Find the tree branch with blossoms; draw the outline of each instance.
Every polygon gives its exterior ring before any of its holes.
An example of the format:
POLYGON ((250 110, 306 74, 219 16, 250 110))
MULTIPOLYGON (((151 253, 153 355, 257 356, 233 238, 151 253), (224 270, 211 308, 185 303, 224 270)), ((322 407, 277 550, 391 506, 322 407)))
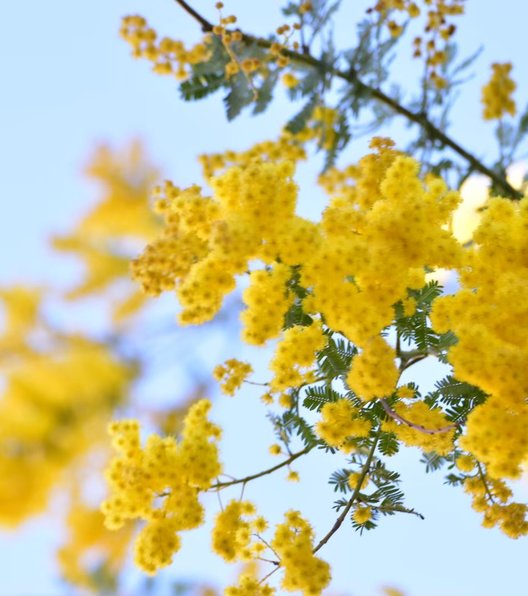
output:
POLYGON ((245 484, 251 481, 273 473, 274 472, 284 467, 289 465, 298 458, 310 452, 314 448, 311 446, 293 454, 288 458, 280 463, 272 467, 257 473, 242 478, 224 482, 217 482, 210 487, 210 490, 219 490, 231 486, 241 484, 245 484))
POLYGON ((375 436, 364 464, 359 474, 354 491, 347 504, 337 519, 332 527, 313 549, 313 553, 318 552, 331 538, 340 528, 354 504, 357 500, 359 496, 363 482, 369 472, 378 444, 381 434, 381 428, 379 428, 375 436))
MULTIPOLYGON (((387 106, 395 113, 404 117, 407 121, 420 127, 431 140, 437 142, 443 147, 448 147, 466 161, 469 167, 469 171, 479 172, 488 178, 505 196, 515 199, 521 199, 523 194, 516 189, 502 176, 487 166, 472 153, 448 135, 430 120, 425 112, 414 112, 403 105, 380 89, 369 85, 363 82, 354 71, 344 71, 330 65, 308 53, 306 46, 301 52, 285 48, 280 51, 288 59, 314 68, 343 80, 356 88, 358 92, 375 100, 387 106)), ((174 0, 180 7, 199 23, 203 31, 209 33, 213 32, 214 25, 194 9, 184 0, 174 0)), ((254 44, 259 47, 269 49, 273 42, 241 31, 242 41, 247 44, 254 44)))

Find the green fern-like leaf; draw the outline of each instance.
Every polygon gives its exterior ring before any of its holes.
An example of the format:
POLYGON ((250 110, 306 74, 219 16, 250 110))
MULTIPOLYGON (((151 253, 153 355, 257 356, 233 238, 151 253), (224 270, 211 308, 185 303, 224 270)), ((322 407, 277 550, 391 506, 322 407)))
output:
POLYGON ((225 106, 227 119, 231 121, 237 117, 245 107, 251 104, 254 100, 253 90, 251 89, 245 76, 243 73, 239 73, 229 79, 230 89, 223 101, 225 106))
POLYGON ((446 461, 447 461, 445 457, 433 452, 428 453, 424 453, 420 461, 426 466, 426 473, 428 473, 436 471, 445 465, 446 461))
POLYGON ((321 373, 329 379, 340 377, 348 374, 353 357, 357 354, 357 349, 349 342, 342 338, 337 338, 329 337, 327 345, 318 355, 318 367, 321 373))
POLYGON ((313 447, 322 442, 320 440, 315 433, 312 426, 303 418, 290 410, 283 415, 283 420, 284 426, 290 429, 289 431, 291 434, 295 433, 303 442, 306 447, 313 447))
POLYGON ((430 307, 435 298, 439 297, 442 293, 442 287, 437 281, 433 280, 428 282, 424 287, 418 290, 412 290, 408 293, 414 297, 419 307, 423 307, 424 305, 430 307))
POLYGON ((477 406, 485 402, 488 395, 479 388, 468 383, 460 381, 451 375, 449 375, 435 383, 435 389, 426 396, 424 401, 430 406, 441 405, 445 407, 445 412, 449 420, 456 422, 464 421, 472 410, 477 406))
POLYGON ((311 386, 306 388, 305 393, 305 397, 303 402, 303 406, 310 410, 315 410, 319 411, 326 403, 334 402, 343 397, 328 385, 318 386, 311 386))
POLYGON ((296 301, 288 310, 285 315, 283 327, 284 329, 288 329, 294 326, 309 326, 313 323, 313 319, 303 311, 302 305, 302 301, 296 301))
POLYGON ((292 133, 296 134, 300 132, 305 129, 316 105, 318 104, 319 100, 317 95, 312 95, 300 111, 287 123, 285 129, 292 133))
POLYGON ((186 101, 198 100, 206 97, 215 92, 222 87, 225 82, 224 76, 216 73, 210 73, 212 74, 197 75, 181 83, 180 88, 181 97, 186 101))
POLYGON ((465 480, 465 476, 461 475, 453 474, 448 474, 445 478, 445 484, 453 486, 458 486, 463 484, 465 480))
POLYGON ((377 525, 372 519, 364 523, 360 524, 356 522, 353 518, 351 518, 352 524, 353 529, 358 532, 361 536, 364 531, 369 531, 374 529, 378 526, 377 525))
POLYGON ((278 80, 279 71, 277 70, 270 72, 266 77, 260 86, 257 91, 257 96, 252 114, 258 114, 262 113, 267 109, 273 98, 273 92, 278 80))
POLYGON ((399 450, 399 443, 397 438, 394 433, 382 433, 379 440, 378 447, 380 453, 386 456, 391 456, 396 454, 399 450))
POLYGON ((341 469, 332 473, 329 480, 329 484, 334 485, 334 492, 340 492, 345 493, 350 492, 350 487, 348 481, 350 474, 351 473, 349 469, 341 469))

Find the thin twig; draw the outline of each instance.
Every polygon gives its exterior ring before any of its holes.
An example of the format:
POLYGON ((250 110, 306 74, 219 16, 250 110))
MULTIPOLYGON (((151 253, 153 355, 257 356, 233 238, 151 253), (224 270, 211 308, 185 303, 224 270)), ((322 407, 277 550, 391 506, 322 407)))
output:
POLYGON ((443 427, 439 429, 429 429, 418 424, 412 422, 408 420, 400 415, 390 407, 386 399, 379 399, 380 402, 385 412, 392 418, 397 421, 423 433, 426 434, 432 435, 444 433, 457 428, 457 424, 451 424, 447 426, 443 427))
MULTIPOLYGON (((388 106, 396 113, 422 128, 430 138, 448 147, 468 162, 471 167, 487 177, 508 196, 515 199, 520 199, 523 195, 510 185, 508 181, 499 174, 488 167, 472 154, 439 128, 428 118, 426 113, 420 112, 413 112, 385 93, 380 88, 370 86, 359 79, 355 71, 344 71, 333 67, 307 53, 302 53, 287 49, 282 49, 280 53, 296 62, 310 66, 339 78, 354 86, 360 94, 368 95, 374 99, 388 106)), ((175 0, 184 10, 200 23, 203 32, 210 32, 214 29, 212 24, 195 10, 184 0, 175 0)), ((248 44, 254 44, 263 48, 271 48, 272 41, 241 32, 243 41, 248 44)))
POLYGON ((310 446, 297 453, 293 454, 287 459, 273 467, 252 475, 239 479, 227 482, 220 482, 211 486, 209 490, 216 490, 231 486, 238 484, 243 484, 266 475, 270 474, 279 469, 290 464, 292 462, 303 455, 309 452, 313 447, 310 446))
POLYGON ((395 506, 391 507, 387 507, 372 505, 368 505, 373 509, 380 512, 388 512, 386 513, 394 512, 405 513, 419 517, 421 520, 425 520, 424 515, 413 509, 409 509, 404 507, 399 507, 395 506))
POLYGON ((277 563, 273 570, 271 571, 260 580, 259 581, 258 583, 261 584, 264 582, 277 571, 280 567, 280 562, 278 565, 277 563))
POLYGON ((359 475, 355 489, 347 504, 328 533, 324 536, 313 550, 314 554, 324 546, 341 526, 353 505, 358 498, 364 480, 370 468, 381 433, 381 426, 376 435, 366 460, 359 475))
MULTIPOLYGON (((269 559, 262 557, 255 557, 260 561, 261 561, 272 564, 276 566, 280 565, 280 563, 279 562, 275 560, 269 559)), ((260 581, 264 581, 265 577, 263 580, 260 581)))
POLYGON ((486 476, 483 471, 480 462, 477 461, 477 467, 479 476, 484 486, 485 491, 488 498, 491 503, 494 504, 495 500, 487 482, 486 476))
MULTIPOLYGON (((280 557, 276 551, 273 548, 261 535, 257 533, 258 534, 253 534, 278 558, 276 559, 280 559, 280 557)), ((269 562, 279 566, 279 561, 275 560, 269 560, 269 562)))
POLYGON ((244 380, 243 383, 251 385, 265 387, 269 387, 270 383, 268 382, 257 382, 248 380, 244 380))

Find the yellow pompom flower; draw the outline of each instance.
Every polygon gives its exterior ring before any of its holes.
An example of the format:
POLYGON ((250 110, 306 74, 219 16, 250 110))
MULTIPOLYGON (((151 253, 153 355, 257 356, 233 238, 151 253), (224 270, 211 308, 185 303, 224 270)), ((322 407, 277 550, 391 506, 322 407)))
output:
POLYGON ((410 386, 408 385, 404 385, 399 387, 398 386, 397 392, 398 396, 403 399, 405 399, 414 398, 416 394, 416 390, 410 386))
POLYGON ((94 509, 82 502, 75 496, 69 510, 67 518, 67 539, 57 552, 57 559, 63 578, 75 586, 95 592, 97 588, 94 572, 98 565, 103 564, 113 573, 118 573, 123 563, 132 535, 133 527, 124 528, 117 532, 112 532, 105 528, 103 515, 98 509, 94 509))
POLYGON ((242 333, 243 340, 247 343, 255 345, 262 345, 270 339, 277 337, 281 332, 284 316, 293 299, 288 293, 286 286, 291 274, 290 268, 278 263, 269 271, 261 270, 253 271, 250 275, 250 286, 243 292, 243 299, 248 308, 242 312, 240 317, 244 326, 242 333))
POLYGON ((492 66, 492 75, 488 84, 483 87, 482 92, 483 116, 484 120, 500 119, 507 113, 513 116, 516 114, 516 106, 515 101, 511 97, 517 86, 510 75, 512 68, 512 63, 494 63, 492 66))
POLYGON ((271 455, 277 455, 281 454, 282 450, 281 446, 277 444, 273 444, 269 447, 269 451, 271 455))
MULTIPOLYGON (((355 490, 356 489, 361 477, 361 474, 357 472, 353 472, 349 474, 347 483, 351 490, 355 490)), ((363 479, 359 488, 362 490, 368 485, 369 481, 368 475, 365 475, 363 479)))
POLYGON ((289 72, 283 75, 281 80, 285 87, 289 88, 290 89, 295 87, 299 84, 299 80, 298 79, 293 73, 289 72))
POLYGON ((457 457, 455 463, 458 469, 462 472, 466 472, 466 473, 470 472, 474 469, 476 464, 475 460, 472 456, 468 455, 461 455, 457 457))
POLYGON ((221 382, 220 386, 223 393, 233 396, 245 380, 253 371, 252 367, 249 363, 243 362, 236 359, 229 359, 223 365, 219 365, 213 370, 213 375, 216 380, 221 382))
POLYGON ((370 507, 364 507, 360 506, 355 509, 352 515, 354 521, 359 524, 364 524, 372 519, 372 511, 370 507))
POLYGON ((331 446, 336 447, 342 446, 348 437, 359 438, 367 437, 371 429, 371 424, 369 421, 359 418, 359 411, 348 399, 340 399, 334 402, 329 402, 325 404, 321 410, 322 419, 316 425, 316 431, 319 436, 331 446))
POLYGON ((285 515, 285 522, 277 525, 271 545, 280 558, 280 563, 285 572, 282 582, 282 588, 286 591, 300 591, 304 594, 321 594, 324 588, 329 584, 331 577, 329 564, 313 554, 313 531, 309 523, 303 519, 298 511, 288 511, 285 515))
MULTIPOLYGON (((51 491, 56 484, 64 478, 64 472, 95 446, 104 444, 106 424, 111 413, 127 394, 134 372, 131 367, 117 360, 108 350, 97 344, 75 337, 62 337, 62 347, 52 354, 37 353, 27 347, 14 354, 13 363, 5 369, 3 394, 0 403, 0 438, 5 448, 0 451, 0 525, 6 527, 18 524, 28 517, 41 512, 46 508, 51 491)), ((8 307, 6 337, 10 343, 11 330, 17 325, 14 310, 8 307)), ((29 315, 32 311, 31 299, 24 307, 29 315)), ((23 327, 19 327, 22 335, 23 340, 23 327)))
POLYGON ((442 455, 446 455, 453 449, 454 428, 440 408, 430 408, 424 401, 416 401, 409 405, 399 402, 394 406, 394 410, 397 415, 403 418, 406 422, 397 422, 392 419, 383 423, 382 428, 388 432, 394 432, 400 441, 409 446, 416 446, 426 452, 434 451, 442 455))
POLYGON ((180 532, 196 528, 203 523, 204 511, 198 498, 200 492, 208 489, 221 470, 216 442, 220 435, 220 429, 206 418, 212 404, 207 400, 201 400, 192 405, 185 419, 180 442, 171 437, 162 438, 156 435, 151 435, 142 449, 140 442, 138 421, 128 420, 112 423, 109 428, 113 445, 118 453, 111 461, 105 473, 110 486, 110 495, 102 504, 101 509, 105 517, 105 525, 110 529, 117 529, 123 526, 127 520, 143 520, 147 522, 135 540, 135 560, 138 566, 149 574, 154 574, 161 568, 170 564, 174 553, 180 548, 180 532))
POLYGON ((271 587, 266 583, 259 581, 250 575, 242 575, 237 586, 230 586, 225 589, 224 596, 272 596, 276 593, 275 589, 271 587))
POLYGON ((251 522, 244 518, 255 514, 255 507, 251 502, 231 500, 217 516, 212 533, 212 545, 213 551, 227 561, 244 560, 248 551, 251 540, 251 522))
POLYGON ((320 322, 316 321, 311 326, 304 326, 296 325, 283 332, 282 338, 277 345, 274 356, 270 363, 270 369, 274 372, 274 376, 270 383, 271 391, 278 392, 300 385, 305 381, 303 372, 314 365, 316 353, 326 345, 326 339, 320 322))
POLYGON ((166 37, 159 40, 156 31, 148 26, 147 21, 142 17, 135 15, 123 17, 120 35, 131 47, 133 57, 144 58, 152 62, 154 72, 167 75, 172 74, 179 80, 186 79, 190 73, 189 66, 207 61, 210 57, 212 51, 205 41, 187 49, 181 41, 171 39, 166 37))
POLYGON ((499 393, 491 397, 483 404, 476 407, 468 417, 466 432, 460 440, 460 446, 470 452, 478 459, 486 464, 492 477, 503 478, 518 478, 522 471, 522 465, 528 458, 528 413, 525 406, 514 409, 505 409, 502 397, 499 393))
POLYGON ((376 336, 365 346, 361 354, 353 359, 352 366, 347 378, 347 382, 351 389, 363 400, 369 400, 388 396, 394 392, 399 375, 395 362, 395 352, 381 336, 376 336))

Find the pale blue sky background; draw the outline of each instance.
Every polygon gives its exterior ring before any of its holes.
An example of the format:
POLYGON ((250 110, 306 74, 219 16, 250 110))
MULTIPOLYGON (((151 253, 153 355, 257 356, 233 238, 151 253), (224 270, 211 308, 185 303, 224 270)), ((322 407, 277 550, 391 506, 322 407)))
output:
MULTIPOLYGON (((40 1, 1 2, 0 71, 0 126, 1 218, 0 284, 29 280, 64 282, 71 269, 45 247, 49 234, 69 229, 95 196, 94 189, 78 174, 94 144, 103 140, 120 146, 136 135, 144 139, 154 159, 180 187, 200 180, 197 153, 249 146, 250 142, 275 136, 291 106, 281 99, 260 119, 243 118, 227 125, 219 95, 204 103, 186 104, 179 100, 175 84, 170 79, 154 76, 146 63, 134 61, 117 34, 122 14, 142 13, 161 33, 191 41, 199 39, 199 30, 171 0, 95 0, 86 3, 57 0, 40 1)), ((410 596, 484 596, 525 594, 526 539, 512 542, 497 531, 481 529, 479 516, 471 511, 468 498, 459 491, 443 486, 441 475, 425 477, 416 465, 417 453, 412 450, 400 457, 409 503, 426 515, 426 522, 403 516, 382 521, 379 529, 361 537, 345 526, 321 554, 333 563, 336 593, 366 596, 377 593, 380 586, 390 584, 405 589, 410 596)), ((476 68, 476 84, 461 97, 456 108, 452 135, 493 162, 492 132, 480 122, 479 87, 488 77, 489 62, 513 60, 519 88, 516 95, 521 108, 527 96, 526 67, 523 61, 527 8, 518 0, 469 0, 467 17, 461 20, 460 42, 468 54, 484 42, 485 49, 476 68)), ((57 582, 52 550, 60 538, 49 522, 34 521, 15 533, 0 536, 0 595, 59 595, 67 593, 57 582)), ((294 505, 314 520, 320 536, 333 524, 332 495, 325 480, 337 464, 315 456, 296 466, 305 482, 286 486, 282 479, 262 481, 246 494, 259 500, 263 513, 273 516, 294 505)), ((272 439, 265 422, 260 422, 257 394, 242 398, 225 401, 215 418, 228 427, 223 445, 224 458, 235 476, 255 470, 253 455, 266 466, 266 449, 272 439)), ((216 558, 201 556, 208 548, 207 534, 184 536, 184 548, 164 577, 200 577, 225 583, 235 574, 216 558)), ((276 17, 281 1, 250 2, 224 2, 251 31, 263 33, 282 21, 276 17)), ((347 26, 366 3, 348 0, 337 31, 343 40, 348 37, 347 26)), ((301 190, 303 212, 320 211, 319 195, 301 190)), ((197 0, 196 5, 214 19, 213 1, 197 0)), ((364 150, 364 139, 348 149, 351 161, 364 150)), ((422 366, 425 381, 437 377, 430 367, 422 366)), ((138 594, 137 584, 131 581, 127 594, 138 594)), ((410 73, 402 66, 401 77, 410 81, 410 73)), ((396 140, 403 129, 393 128, 396 140)))

